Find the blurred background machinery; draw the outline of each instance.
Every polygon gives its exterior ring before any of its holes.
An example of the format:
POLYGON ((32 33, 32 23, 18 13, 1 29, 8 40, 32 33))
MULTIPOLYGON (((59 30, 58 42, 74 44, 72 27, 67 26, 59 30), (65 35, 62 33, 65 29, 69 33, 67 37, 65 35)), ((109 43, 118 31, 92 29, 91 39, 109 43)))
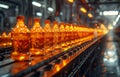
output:
POLYGON ((73 23, 90 26, 93 27, 100 26, 100 24, 103 24, 107 26, 118 25, 119 25, 119 22, 116 21, 118 21, 120 16, 119 15, 119 4, 120 4, 119 0, 109 0, 111 1, 103 0, 105 1, 101 0, 97 1, 93 0, 0 0, 0 30, 1 28, 0 32, 6 31, 9 32, 11 28, 12 28, 15 23, 15 17, 19 15, 24 15, 26 19, 26 24, 27 24, 29 28, 31 28, 33 24, 33 17, 37 17, 41 18, 41 24, 44 25, 43 21, 46 19, 50 19, 52 21, 56 20, 60 22, 66 22, 73 23), (90 13, 92 16, 93 17, 89 17, 90 13))

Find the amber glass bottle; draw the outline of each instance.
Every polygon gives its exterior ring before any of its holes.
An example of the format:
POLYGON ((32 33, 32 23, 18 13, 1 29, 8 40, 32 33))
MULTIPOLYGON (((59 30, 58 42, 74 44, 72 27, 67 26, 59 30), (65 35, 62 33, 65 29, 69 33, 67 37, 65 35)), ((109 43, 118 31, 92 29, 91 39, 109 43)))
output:
POLYGON ((66 39, 66 34, 65 25, 62 21, 60 24, 60 30, 59 28, 60 32, 60 38, 59 36, 60 39, 61 51, 64 51, 66 48, 66 44, 65 46, 66 41, 65 37, 66 39))
POLYGON ((74 23, 73 30, 73 34, 74 38, 73 36, 74 42, 73 40, 74 47, 76 45, 77 35, 77 28, 75 24, 74 23))
POLYGON ((52 51, 53 41, 53 33, 50 25, 50 21, 49 20, 45 20, 44 24, 45 22, 44 31, 44 50, 46 58, 48 58, 52 56, 52 53, 53 49, 52 51))
POLYGON ((3 32, 0 38, 0 47, 4 47, 7 46, 8 38, 8 37, 6 33, 7 32, 3 32))
POLYGON ((55 21, 54 20, 52 28, 53 34, 53 48, 54 52, 52 53, 56 54, 60 52, 60 46, 59 42, 60 34, 58 23, 59 22, 55 21))
POLYGON ((43 33, 43 29, 40 25, 40 19, 39 18, 35 18, 34 20, 34 24, 33 27, 32 27, 30 32, 32 33, 30 33, 31 37, 30 35, 31 39, 31 46, 30 51, 31 55, 36 56, 36 55, 40 55, 43 56, 44 55, 43 50, 44 45, 44 41, 43 36, 44 38, 43 33))
POLYGON ((64 31, 65 35, 65 39, 64 37, 65 43, 65 49, 66 51, 69 47, 69 30, 70 32, 69 28, 69 24, 67 22, 65 25, 65 33, 64 31))
POLYGON ((73 30, 74 32, 73 25, 74 24, 70 24, 70 29, 69 36, 70 42, 70 46, 73 47, 74 39, 74 35, 73 30))
POLYGON ((9 32, 8 35, 8 39, 7 46, 12 46, 12 41, 11 36, 11 32, 9 32))
POLYGON ((15 29, 14 27, 11 33, 13 49, 11 56, 12 59, 19 61, 29 60, 30 56, 29 54, 30 40, 30 33, 29 29, 25 26, 24 21, 24 16, 18 16, 17 19, 17 23, 15 27, 15 29))

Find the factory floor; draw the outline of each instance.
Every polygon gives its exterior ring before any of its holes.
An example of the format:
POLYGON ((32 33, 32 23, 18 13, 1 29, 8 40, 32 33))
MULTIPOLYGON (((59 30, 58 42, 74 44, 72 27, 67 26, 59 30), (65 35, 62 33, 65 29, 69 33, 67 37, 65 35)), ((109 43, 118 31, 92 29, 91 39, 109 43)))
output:
POLYGON ((97 57, 93 64, 92 70, 89 76, 92 77, 120 77, 120 39, 119 35, 118 35, 112 31, 110 31, 106 37, 106 38, 103 43, 101 54, 97 57))

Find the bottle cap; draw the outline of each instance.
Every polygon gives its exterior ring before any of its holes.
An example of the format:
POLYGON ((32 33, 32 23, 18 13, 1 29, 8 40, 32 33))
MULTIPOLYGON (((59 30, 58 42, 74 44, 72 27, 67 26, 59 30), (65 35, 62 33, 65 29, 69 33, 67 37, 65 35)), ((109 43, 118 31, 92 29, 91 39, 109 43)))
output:
POLYGON ((65 26, 69 26, 68 22, 67 24, 66 22, 65 26))
POLYGON ((46 23, 50 24, 50 20, 45 20, 44 22, 46 25, 46 23))
POLYGON ((54 21, 53 24, 58 24, 58 22, 56 21, 54 21))
POLYGON ((40 18, 34 18, 34 22, 40 22, 40 18))
POLYGON ((15 19, 19 20, 23 20, 24 22, 24 16, 17 16, 17 18, 15 19))
POLYGON ((64 25, 64 22, 61 22, 60 25, 64 25))

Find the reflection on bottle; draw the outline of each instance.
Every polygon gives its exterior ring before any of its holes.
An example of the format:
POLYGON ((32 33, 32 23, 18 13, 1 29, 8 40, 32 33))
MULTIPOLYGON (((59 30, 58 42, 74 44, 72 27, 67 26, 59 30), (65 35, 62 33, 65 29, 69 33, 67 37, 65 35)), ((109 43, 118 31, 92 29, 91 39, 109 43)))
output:
POLYGON ((62 60, 63 66, 66 66, 67 62, 66 60, 62 60))
POLYGON ((55 64, 54 68, 55 68, 54 72, 56 72, 60 71, 60 67, 61 69, 60 64, 55 64))

